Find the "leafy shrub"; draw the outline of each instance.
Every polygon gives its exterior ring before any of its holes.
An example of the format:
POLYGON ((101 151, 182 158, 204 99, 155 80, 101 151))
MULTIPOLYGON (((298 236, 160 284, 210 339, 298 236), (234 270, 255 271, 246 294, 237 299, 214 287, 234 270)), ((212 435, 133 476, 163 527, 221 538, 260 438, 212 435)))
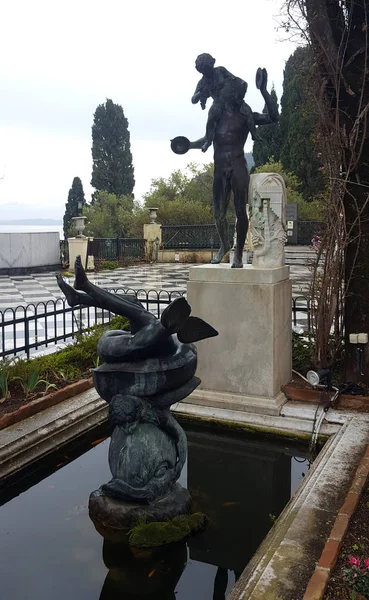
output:
POLYGON ((112 270, 117 269, 119 266, 118 262, 114 261, 107 260, 105 261, 101 261, 99 266, 100 266, 101 269, 112 270))
POLYGON ((128 330, 129 328, 129 322, 127 318, 119 315, 116 315, 116 316, 112 318, 109 325, 109 329, 112 330, 128 330))
POLYGON ((293 332, 292 337, 292 363, 293 369, 299 372, 304 375, 312 368, 312 360, 314 345, 314 340, 312 335, 310 334, 299 335, 293 332))

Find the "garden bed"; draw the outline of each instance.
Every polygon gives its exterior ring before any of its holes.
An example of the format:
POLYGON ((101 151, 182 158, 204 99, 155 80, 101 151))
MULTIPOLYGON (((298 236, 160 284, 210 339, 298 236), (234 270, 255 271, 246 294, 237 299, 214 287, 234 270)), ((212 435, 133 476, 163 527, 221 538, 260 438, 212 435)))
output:
MULTIPOLYGON (((281 387, 288 400, 293 401, 314 403, 315 404, 319 403, 326 404, 330 399, 333 392, 327 392, 319 388, 315 388, 297 376, 294 376, 290 383, 281 387)), ((364 394, 363 395, 341 394, 334 404, 334 409, 344 409, 342 410, 352 409, 361 412, 369 412, 369 396, 364 394)))
POLYGON ((336 565, 331 575, 326 592, 324 596, 324 600, 352 600, 355 598, 369 598, 369 566, 368 562, 369 554, 369 480, 367 479, 365 486, 356 511, 353 516, 343 542, 336 565), (346 569, 353 570, 352 575, 358 577, 360 571, 365 573, 364 577, 367 581, 367 589, 366 593, 361 589, 361 595, 353 595, 352 590, 348 585, 348 576, 346 569), (360 560, 360 567, 357 561, 360 560))
MULTIPOLYGON (((351 600, 369 599, 369 491, 369 446, 366 446, 365 452, 359 463, 344 501, 339 510, 318 562, 311 577, 304 595, 304 600, 332 600, 337 598, 351 600)), ((365 437, 366 444, 368 439, 368 433, 365 437)), ((346 460, 350 460, 349 454, 346 460)))
MULTIPOLYGON (((0 363, 0 429, 4 428, 92 387, 91 368, 98 366, 97 346, 98 340, 107 328, 98 324, 85 334, 78 334, 74 343, 57 352, 29 359, 14 359, 0 363)), ((109 324, 109 329, 127 329, 128 321, 123 317, 114 317, 109 324)))
POLYGON ((4 429, 24 419, 34 415, 41 411, 46 409, 93 387, 93 383, 92 378, 87 378, 74 383, 68 384, 52 393, 34 398, 30 398, 26 399, 17 397, 8 399, 7 401, 0 405, 0 430, 4 429))

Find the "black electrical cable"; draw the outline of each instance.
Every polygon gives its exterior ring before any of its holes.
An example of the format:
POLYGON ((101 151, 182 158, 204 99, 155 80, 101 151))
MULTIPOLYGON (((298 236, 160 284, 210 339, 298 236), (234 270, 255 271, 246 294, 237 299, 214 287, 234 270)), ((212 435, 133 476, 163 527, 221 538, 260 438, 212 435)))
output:
POLYGON ((312 430, 311 438, 309 446, 309 453, 312 453, 312 445, 314 437, 318 411, 322 403, 322 399, 323 391, 320 391, 320 392, 317 405, 315 412, 312 430))

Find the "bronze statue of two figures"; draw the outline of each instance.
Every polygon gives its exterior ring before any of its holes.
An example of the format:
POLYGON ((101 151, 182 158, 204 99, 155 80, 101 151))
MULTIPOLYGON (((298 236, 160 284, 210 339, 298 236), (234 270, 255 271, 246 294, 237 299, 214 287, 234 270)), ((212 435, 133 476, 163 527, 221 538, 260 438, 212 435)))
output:
POLYGON ((265 125, 278 121, 278 113, 267 90, 267 73, 265 69, 258 69, 256 77, 256 85, 265 100, 266 112, 260 113, 252 112, 251 108, 245 103, 244 98, 247 88, 247 83, 231 74, 225 67, 214 67, 215 60, 210 54, 202 54, 197 57, 195 67, 202 75, 192 98, 194 104, 200 102, 201 108, 205 109, 207 99, 211 97, 214 101, 209 111, 205 137, 193 142, 182 136, 174 138, 171 142, 171 149, 178 154, 184 154, 190 149, 201 149, 204 153, 213 143, 214 151, 214 174, 212 198, 215 221, 221 242, 221 246, 212 263, 218 264, 231 248, 227 218, 227 212, 231 193, 233 191, 236 219, 236 244, 232 268, 243 268, 242 256, 248 228, 246 209, 249 181, 249 175, 244 153, 244 146, 249 132, 254 140, 258 138, 256 126, 265 125))

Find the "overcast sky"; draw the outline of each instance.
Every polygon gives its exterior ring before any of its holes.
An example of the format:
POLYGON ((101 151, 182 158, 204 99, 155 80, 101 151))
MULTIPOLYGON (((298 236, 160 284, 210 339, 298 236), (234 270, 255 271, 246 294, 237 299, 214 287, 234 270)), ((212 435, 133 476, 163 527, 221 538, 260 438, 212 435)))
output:
MULTIPOLYGON (((212 0, 156 0, 99 0, 65 0, 59 3, 48 0, 5 0, 1 9, 0 54, 0 177, 0 219, 15 218, 8 203, 17 203, 34 207, 36 217, 62 217, 68 192, 74 176, 81 176, 87 199, 91 193, 91 126, 96 106, 109 98, 122 105, 129 122, 136 183, 135 196, 139 198, 150 189, 151 178, 169 175, 174 168, 183 168, 189 161, 208 162, 212 161, 212 148, 204 155, 198 150, 183 156, 173 155, 168 141, 179 134, 195 139, 204 134, 207 113, 189 101, 200 76, 193 66, 198 53, 209 52, 225 67, 248 82, 247 102, 256 110, 263 110, 261 94, 255 87, 255 72, 259 66, 267 68, 270 83, 275 82, 277 94, 281 95, 284 64, 294 48, 276 28, 281 0, 251 0, 219 2, 212 0)), ((251 150, 252 145, 249 139, 245 150, 251 150)))

